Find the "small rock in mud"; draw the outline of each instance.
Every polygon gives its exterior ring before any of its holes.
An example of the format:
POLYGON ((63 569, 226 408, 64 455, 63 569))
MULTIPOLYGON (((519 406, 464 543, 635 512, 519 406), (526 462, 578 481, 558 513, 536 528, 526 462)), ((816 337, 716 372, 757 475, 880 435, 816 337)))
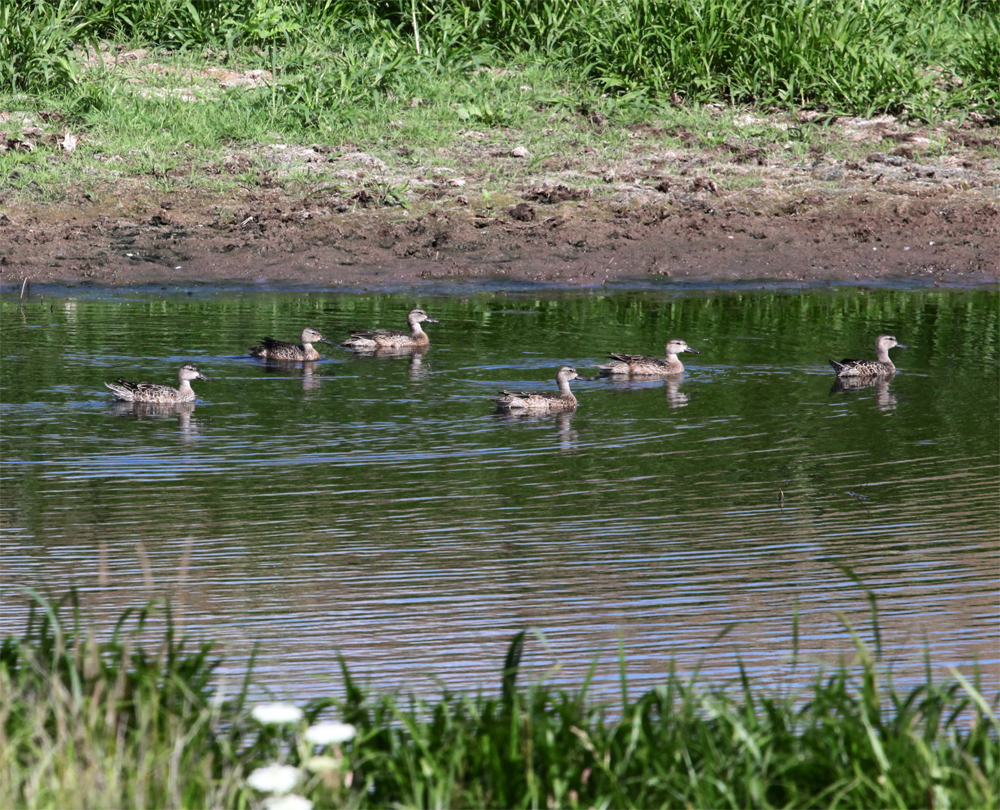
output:
POLYGON ((341 161, 358 163, 368 168, 381 172, 386 172, 388 168, 387 164, 379 158, 364 152, 352 152, 341 156, 341 161))
POLYGON ((834 165, 816 169, 813 173, 813 177, 818 180, 825 182, 831 182, 839 180, 844 176, 845 169, 843 165, 834 165))
POLYGON ((540 186, 533 188, 524 195, 525 199, 548 204, 569 201, 575 201, 593 196, 591 191, 582 189, 574 189, 562 184, 552 186, 540 186))
POLYGON ((707 190, 714 195, 718 196, 718 185, 711 179, 700 176, 695 178, 691 186, 690 191, 693 192, 707 190))
POLYGON ((533 221, 535 218, 535 211, 531 206, 524 202, 521 202, 511 208, 509 214, 514 220, 525 222, 533 221))
POLYGON ((872 153, 866 157, 866 162, 871 163, 880 163, 886 165, 897 167, 901 167, 906 165, 907 161, 904 157, 896 155, 886 155, 882 153, 872 153))

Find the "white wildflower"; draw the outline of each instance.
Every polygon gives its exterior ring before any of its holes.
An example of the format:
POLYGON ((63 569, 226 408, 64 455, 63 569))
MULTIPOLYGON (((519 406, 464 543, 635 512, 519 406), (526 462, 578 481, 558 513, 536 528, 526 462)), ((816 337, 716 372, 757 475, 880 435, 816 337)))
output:
POLYGON ((263 724, 275 724, 280 725, 297 723, 303 719, 303 711, 292 704, 282 703, 263 703, 254 707, 251 713, 256 720, 263 724))
POLYGON ((254 770, 247 778, 247 783, 258 791, 281 794, 289 793, 299 781, 300 774, 297 768, 285 765, 271 764, 254 770))
POLYGON ((318 745, 340 744, 353 738, 356 733, 356 728, 350 724, 332 721, 319 723, 308 728, 305 733, 305 740, 318 745))
POLYGON ((312 810, 313 806, 313 802, 306 798, 297 794, 288 794, 277 796, 270 796, 264 800, 263 805, 266 810, 312 810))
POLYGON ((343 760, 330 756, 316 756, 308 759, 305 763, 306 769, 314 773, 338 770, 341 766, 343 760))

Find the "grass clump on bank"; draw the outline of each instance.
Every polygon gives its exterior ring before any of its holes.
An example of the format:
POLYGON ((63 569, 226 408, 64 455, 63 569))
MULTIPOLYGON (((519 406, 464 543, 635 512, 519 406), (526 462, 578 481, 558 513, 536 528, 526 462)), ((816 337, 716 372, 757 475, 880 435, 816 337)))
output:
POLYGON ((422 84, 465 76, 476 69, 536 65, 557 71, 568 87, 590 86, 597 97, 608 94, 637 103, 669 104, 670 100, 817 107, 853 114, 902 113, 922 118, 973 109, 995 114, 1000 102, 1000 2, 993 0, 661 0, 453 0, 401 3, 355 0, 261 2, 254 0, 195 2, 72 0, 11 0, 0 14, 9 34, 0 46, 1 86, 31 93, 47 92, 80 77, 72 65, 71 47, 102 41, 188 51, 207 48, 224 53, 230 62, 255 61, 255 67, 280 67, 281 107, 320 106, 333 116, 380 106, 392 95, 407 103, 422 84))
MULTIPOLYGON (((536 185, 567 184, 604 198, 614 187, 608 172, 618 160, 638 161, 617 174, 634 177, 685 161, 669 153, 701 151, 726 163, 734 153, 767 168, 800 167, 818 156, 857 163, 871 153, 864 135, 843 131, 857 115, 866 127, 882 112, 910 122, 944 123, 943 131, 920 134, 915 151, 934 156, 950 147, 948 131, 1000 122, 1000 0, 577 0, 453 0, 401 3, 367 0, 211 0, 10 0, 0 10, 0 189, 4 203, 53 203, 143 213, 170 197, 226 207, 246 192, 277 189, 326 211, 454 199, 474 208, 479 196, 519 193, 536 185), (339 157, 362 154, 357 166, 339 157)), ((731 185, 759 183, 748 164, 731 185)), ((996 138, 972 139, 994 153, 996 138)), ((905 141, 913 132, 890 133, 905 141)))
POLYGON ((517 682, 525 635, 516 635, 503 665, 498 696, 445 693, 437 700, 365 692, 343 667, 345 697, 313 700, 303 706, 249 706, 250 674, 231 695, 213 681, 219 660, 211 658, 211 643, 188 651, 165 612, 155 651, 145 651, 136 637, 154 621, 150 606, 123 614, 109 642, 98 642, 85 631, 75 597, 66 605, 37 600, 23 637, 5 639, 0 650, 0 686, 4 695, 0 719, 0 801, 6 807, 116 806, 309 807, 463 806, 494 807, 746 806, 759 807, 994 807, 1000 797, 1000 729, 993 704, 961 676, 946 684, 927 680, 906 694, 898 693, 860 639, 857 666, 842 665, 818 677, 799 695, 767 695, 743 678, 735 691, 703 687, 672 674, 662 686, 610 708, 589 701, 586 683, 576 693, 517 682))
POLYGON ((225 765, 237 757, 239 728, 220 731, 227 718, 241 714, 244 692, 227 701, 210 685, 219 660, 210 658, 211 644, 205 642, 192 652, 176 637, 168 609, 157 649, 147 651, 135 641, 151 617, 151 606, 123 612, 109 641, 99 643, 84 630, 75 593, 70 596, 71 616, 65 616, 66 603, 35 601, 23 638, 7 637, 0 646, 0 777, 0 803, 5 807, 206 807, 233 802, 238 775, 225 765))

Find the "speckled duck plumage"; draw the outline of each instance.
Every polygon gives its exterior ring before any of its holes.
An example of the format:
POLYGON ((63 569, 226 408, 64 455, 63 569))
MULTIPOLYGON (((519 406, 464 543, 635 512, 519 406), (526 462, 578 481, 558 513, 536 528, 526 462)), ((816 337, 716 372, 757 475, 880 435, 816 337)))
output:
POLYGON ((311 361, 320 359, 320 355, 313 347, 312 343, 323 343, 329 345, 335 345, 330 341, 325 339, 319 331, 312 327, 307 327, 302 331, 300 344, 276 340, 268 337, 263 338, 262 344, 249 348, 249 353, 254 356, 263 359, 291 361, 311 361))
POLYGON ((558 371, 556 377, 560 393, 523 391, 517 392, 503 390, 500 397, 492 398, 498 412, 509 413, 521 413, 526 412, 539 413, 569 411, 575 410, 578 403, 569 386, 570 381, 580 377, 575 369, 569 366, 561 366, 558 371))
POLYGON ((371 351, 390 348, 395 349, 428 346, 429 338, 419 324, 424 323, 440 323, 437 319, 431 318, 424 310, 417 308, 408 312, 407 321, 410 328, 409 334, 402 331, 385 329, 379 330, 355 331, 341 346, 356 351, 371 351))
POLYGON ((678 374, 684 371, 684 366, 676 355, 681 352, 700 354, 700 352, 690 347, 684 340, 672 339, 665 345, 665 358, 657 358, 649 356, 613 353, 609 355, 613 361, 599 367, 600 376, 662 376, 678 374))
POLYGON ((164 385, 132 382, 119 378, 117 383, 104 383, 112 392, 116 400, 128 402, 169 404, 170 403, 193 402, 197 396, 191 386, 191 381, 197 379, 208 381, 213 379, 203 375, 195 364, 185 363, 178 371, 179 388, 164 385))
POLYGON ((834 369, 838 377, 867 377, 890 376, 895 373, 895 367, 887 352, 892 348, 901 348, 906 349, 910 347, 898 342, 894 336, 886 334, 878 335, 876 342, 877 360, 869 360, 845 359, 840 361, 830 360, 830 364, 834 369))

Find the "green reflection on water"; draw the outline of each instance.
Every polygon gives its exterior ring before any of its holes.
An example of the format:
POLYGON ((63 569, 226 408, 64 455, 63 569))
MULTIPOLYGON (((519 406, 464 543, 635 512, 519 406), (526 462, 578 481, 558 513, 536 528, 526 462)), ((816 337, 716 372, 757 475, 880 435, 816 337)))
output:
POLYGON ((997 297, 991 292, 907 292, 881 290, 864 292, 527 295, 482 294, 463 298, 274 294, 128 300, 54 299, 21 307, 3 302, 3 404, 9 408, 4 432, 7 459, 59 461, 83 454, 114 454, 134 442, 164 453, 149 463, 166 475, 175 450, 187 458, 176 474, 199 483, 188 496, 209 505, 236 482, 231 471, 219 477, 212 466, 224 458, 254 476, 255 492, 308 489, 319 462, 350 466, 354 489, 404 486, 415 468, 447 476, 456 458, 495 453, 492 464, 458 464, 453 478, 492 482, 528 463, 525 456, 571 442, 582 452, 571 459, 529 463, 550 465, 549 474, 597 475, 625 497, 641 497, 643 477, 663 477, 662 455, 669 454, 672 480, 708 479, 721 471, 788 489, 817 483, 802 479, 803 470, 845 452, 861 454, 849 466, 910 458, 921 444, 925 468, 938 456, 989 457, 997 448, 997 297), (561 423, 498 426, 481 418, 490 411, 486 398, 502 387, 553 389, 554 368, 566 361, 591 374, 607 350, 660 354, 666 338, 683 337, 703 354, 683 356, 689 370, 680 381, 627 387, 603 382, 578 385, 579 412, 561 423), (308 323, 338 341, 354 327, 404 327, 406 310, 417 304, 443 321, 429 326, 433 349, 415 358, 357 358, 342 350, 322 346, 324 358, 304 379, 298 367, 275 369, 242 358, 243 351, 264 334, 290 340, 308 323), (187 446, 159 420, 154 431, 107 415, 102 381, 118 377, 173 383, 178 364, 190 358, 218 380, 195 385, 202 400, 192 415, 199 441, 187 446), (893 352, 901 373, 884 389, 832 393, 828 357, 872 357, 875 334, 891 330, 914 349, 893 352), (205 455, 206 443, 213 445, 204 466, 189 456, 193 449, 205 455), (281 469, 280 484, 264 474, 266 464, 281 469), (629 448, 628 454, 601 453, 601 449, 629 448), (776 457, 753 457, 783 447, 776 457))
MULTIPOLYGON (((874 291, 627 293, 440 296, 222 293, 197 297, 60 298, 2 305, 3 525, 9 534, 4 566, 26 584, 91 584, 114 602, 143 583, 134 545, 142 539, 158 582, 176 582, 183 565, 190 598, 226 601, 220 636, 263 613, 273 620, 253 627, 275 646, 292 643, 288 617, 324 627, 349 604, 361 607, 338 626, 385 650, 380 672, 407 665, 418 641, 426 670, 453 663, 450 646, 528 626, 568 628, 575 641, 563 649, 592 649, 618 627, 629 628, 629 654, 655 669, 682 635, 688 651, 712 636, 703 625, 738 619, 763 629, 742 632, 744 662, 759 653, 766 665, 787 648, 769 620, 800 603, 817 611, 852 610, 860 601, 828 560, 848 563, 892 598, 882 605, 887 636, 917 627, 944 650, 935 660, 967 660, 996 646, 990 611, 994 596, 1000 395, 997 298, 991 291, 874 291), (607 351, 658 354, 672 336, 685 339, 702 354, 682 356, 688 370, 678 381, 622 384, 599 380, 574 384, 581 407, 570 417, 512 421, 492 417, 488 398, 501 388, 554 388, 554 369, 566 362, 591 375, 607 351), (419 304, 433 316, 430 351, 413 357, 361 357, 324 345, 324 360, 309 368, 265 366, 244 354, 263 335, 292 340, 307 324, 340 341, 354 328, 404 326, 406 310, 419 304), (102 382, 117 377, 171 383, 181 362, 192 360, 217 382, 194 384, 201 400, 191 413, 119 414, 102 382), (872 357, 878 333, 891 332, 914 349, 893 352, 900 371, 889 384, 851 391, 835 391, 828 357, 872 357)), ((306 661, 323 647, 312 642, 295 660, 306 661)))

